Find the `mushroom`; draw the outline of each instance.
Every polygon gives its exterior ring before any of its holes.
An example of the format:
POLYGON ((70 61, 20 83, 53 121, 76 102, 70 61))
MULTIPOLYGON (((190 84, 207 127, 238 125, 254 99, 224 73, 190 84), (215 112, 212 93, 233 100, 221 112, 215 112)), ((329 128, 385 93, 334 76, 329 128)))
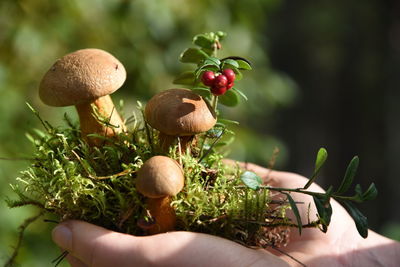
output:
POLYGON ((101 140, 94 138, 87 138, 87 135, 94 133, 108 137, 111 137, 125 130, 125 126, 121 118, 117 112, 109 95, 121 87, 126 78, 126 72, 122 63, 113 56, 107 52, 99 49, 82 49, 66 55, 56 61, 50 69, 43 77, 39 87, 39 96, 44 103, 51 106, 66 106, 75 105, 79 116, 82 136, 88 140, 89 144, 94 145, 101 145, 101 140), (103 118, 112 126, 106 126, 98 120, 98 117, 103 118), (96 107, 99 116, 95 116, 95 111, 93 107, 96 107))
POLYGON ((146 227, 147 232, 151 234, 161 233, 174 230, 176 222, 176 215, 174 209, 170 206, 171 198, 180 192, 184 185, 184 175, 181 166, 174 160, 165 156, 154 156, 145 162, 138 172, 136 179, 136 190, 147 197, 147 208, 154 222, 154 225, 150 227, 146 227))
POLYGON ((209 107, 208 103, 204 101, 202 97, 188 89, 168 89, 157 94, 150 99, 147 104, 145 110, 145 115, 146 121, 154 128, 160 131, 159 135, 160 145, 163 151, 168 151, 169 146, 179 137, 184 152, 188 146, 189 148, 194 135, 196 134, 207 131, 215 125, 216 121, 216 116, 213 110, 209 107))

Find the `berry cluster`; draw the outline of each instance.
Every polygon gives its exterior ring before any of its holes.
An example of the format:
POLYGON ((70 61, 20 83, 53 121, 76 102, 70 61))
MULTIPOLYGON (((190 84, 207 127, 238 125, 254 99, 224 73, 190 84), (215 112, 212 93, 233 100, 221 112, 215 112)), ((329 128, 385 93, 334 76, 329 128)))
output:
POLYGON ((234 84, 234 81, 236 77, 234 71, 231 69, 225 69, 221 72, 223 73, 216 74, 212 71, 206 71, 202 74, 202 78, 201 79, 204 85, 209 86, 210 86, 211 90, 212 93, 217 96, 222 95, 228 90, 232 88, 234 84))

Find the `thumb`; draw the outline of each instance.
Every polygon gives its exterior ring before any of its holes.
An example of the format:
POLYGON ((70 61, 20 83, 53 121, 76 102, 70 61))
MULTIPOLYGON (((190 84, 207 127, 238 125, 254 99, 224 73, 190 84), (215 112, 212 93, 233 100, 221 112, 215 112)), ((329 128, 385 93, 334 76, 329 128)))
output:
POLYGON ((138 238, 133 236, 114 232, 101 227, 97 226, 81 221, 76 221, 72 220, 61 223, 53 229, 52 236, 55 243, 63 249, 69 252, 70 255, 79 260, 84 264, 90 266, 112 266, 116 264, 119 266, 126 266, 129 264, 137 264, 142 267, 143 262, 139 262, 144 259, 140 257, 136 257, 137 251, 138 238))

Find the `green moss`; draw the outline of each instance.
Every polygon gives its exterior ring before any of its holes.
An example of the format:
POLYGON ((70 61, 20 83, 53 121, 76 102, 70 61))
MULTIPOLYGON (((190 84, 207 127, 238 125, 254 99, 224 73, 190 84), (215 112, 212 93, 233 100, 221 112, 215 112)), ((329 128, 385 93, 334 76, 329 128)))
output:
MULTIPOLYGON (((137 220, 146 214, 144 197, 135 190, 136 173, 146 159, 158 154, 157 132, 137 119, 127 134, 121 134, 116 138, 110 139, 104 138, 104 147, 89 147, 85 141, 81 139, 79 129, 66 117, 68 128, 55 128, 43 121, 46 131, 35 130, 28 137, 35 147, 34 157, 29 168, 22 172, 16 183, 12 186, 19 199, 9 201, 9 206, 35 205, 45 212, 57 215, 60 220, 79 219, 121 232, 138 235, 146 234, 137 226, 137 220)), ((271 209, 269 205, 270 197, 267 189, 251 190, 242 184, 240 178, 241 171, 238 166, 226 166, 222 161, 223 155, 218 151, 223 147, 216 145, 221 137, 212 133, 218 132, 229 133, 216 128, 210 132, 198 136, 200 147, 192 147, 193 153, 179 154, 177 147, 171 148, 168 156, 182 162, 185 175, 185 188, 171 201, 178 218, 177 230, 185 230, 213 234, 234 240, 247 245, 258 245, 257 240, 265 234, 265 227, 270 221, 274 214, 284 213, 285 207, 271 209)))

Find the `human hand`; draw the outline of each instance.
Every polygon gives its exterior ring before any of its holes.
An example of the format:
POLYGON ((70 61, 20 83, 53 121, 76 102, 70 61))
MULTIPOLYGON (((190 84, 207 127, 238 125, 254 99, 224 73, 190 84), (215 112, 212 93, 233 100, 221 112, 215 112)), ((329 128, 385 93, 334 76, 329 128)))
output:
MULTIPOLYGON (((209 235, 187 232, 174 232, 145 237, 138 237, 114 232, 80 221, 67 221, 56 227, 53 232, 53 240, 63 249, 69 251, 68 260, 72 266, 208 266, 288 266, 284 260, 294 266, 299 264, 286 256, 270 249, 281 259, 263 250, 255 250, 247 248, 225 239, 209 235)), ((332 200, 333 215, 327 234, 323 233, 317 229, 303 229, 301 237, 294 228, 291 233, 289 245, 281 250, 308 266, 380 266, 398 266, 400 251, 398 243, 383 237, 370 230, 368 239, 362 239, 358 234, 353 221, 346 211, 336 201, 332 200)), ((307 179, 299 175, 291 173, 272 171, 253 164, 240 164, 243 168, 256 172, 270 185, 277 187, 298 188, 303 187, 307 179)), ((310 197, 304 194, 292 193, 294 200, 306 203, 298 207, 304 223, 307 223, 308 203, 311 203, 310 220, 315 219, 316 210, 310 197)), ((319 186, 312 184, 309 190, 323 192, 319 186)))
POLYGON ((171 266, 265 266, 289 266, 286 262, 266 251, 261 249, 257 250, 250 249, 228 240, 210 235, 188 232, 172 232, 144 237, 139 237, 115 232, 81 221, 67 221, 57 226, 53 231, 53 239, 58 246, 69 252, 67 260, 74 267, 92 266, 101 267, 116 266, 120 267, 129 266, 160 266, 164 267, 171 266))
MULTIPOLYGON (((301 236, 296 229, 292 229, 288 246, 281 250, 308 266, 399 266, 400 262, 400 247, 399 243, 377 234, 369 229, 369 235, 367 239, 363 239, 358 233, 353 220, 344 208, 336 200, 331 200, 331 203, 333 211, 331 221, 326 234, 315 228, 303 229, 301 236)), ((274 171, 249 163, 240 163, 241 167, 254 172, 263 178, 264 182, 273 187, 296 188, 302 188, 307 183, 308 179, 297 174, 293 173, 274 171)), ((299 212, 302 218, 303 224, 308 223, 308 215, 312 221, 318 218, 316 216, 317 212, 312 197, 308 195, 297 193, 291 193, 292 196, 295 201, 305 203, 298 205, 299 212), (310 210, 308 208, 308 203, 311 203, 310 210)), ((318 192, 324 192, 319 186, 314 183, 307 190, 318 192)), ((278 256, 295 266, 299 264, 289 259, 287 256, 281 254, 278 256)), ((295 221, 294 214, 288 211, 288 215, 295 221)), ((273 254, 278 254, 272 250, 273 254)))

